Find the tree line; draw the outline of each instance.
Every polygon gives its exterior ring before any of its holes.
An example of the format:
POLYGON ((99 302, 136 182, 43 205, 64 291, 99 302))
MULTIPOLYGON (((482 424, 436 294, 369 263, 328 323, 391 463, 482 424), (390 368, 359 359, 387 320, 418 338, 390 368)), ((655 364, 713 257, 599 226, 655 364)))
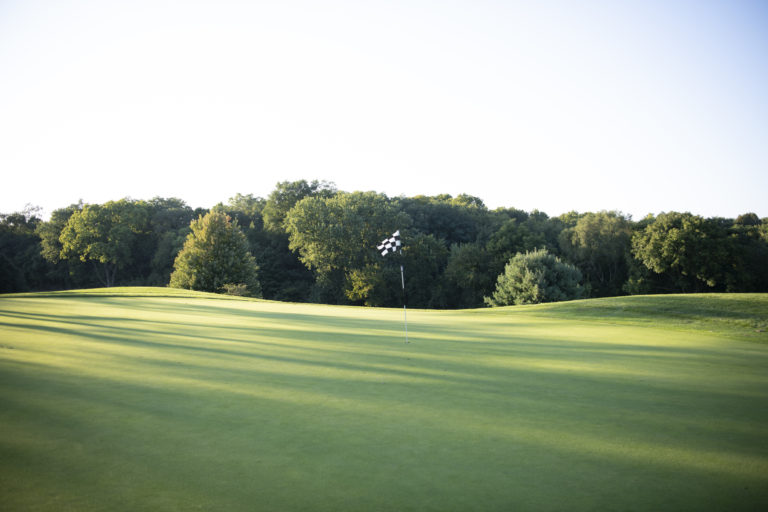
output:
POLYGON ((272 300, 379 306, 401 305, 400 264, 404 264, 408 306, 428 308, 460 308, 630 294, 709 292, 768 292, 768 220, 748 212, 734 219, 706 218, 686 212, 668 212, 636 221, 618 211, 572 212, 555 217, 536 210, 528 212, 513 208, 488 209, 480 198, 468 195, 390 197, 377 192, 340 192, 330 181, 280 182, 266 198, 240 194, 210 209, 194 209, 178 198, 122 199, 99 204, 76 203, 56 210, 43 222, 38 208, 28 206, 24 211, 0 214, 0 293, 112 286, 173 286, 265 297, 272 300), (398 229, 402 233, 403 251, 382 258, 375 246, 398 229))

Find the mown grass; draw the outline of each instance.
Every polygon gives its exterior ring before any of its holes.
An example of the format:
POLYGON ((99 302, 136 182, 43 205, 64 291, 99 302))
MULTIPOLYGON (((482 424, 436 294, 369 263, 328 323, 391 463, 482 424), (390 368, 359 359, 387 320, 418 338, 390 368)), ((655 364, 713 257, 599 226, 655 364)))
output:
POLYGON ((562 319, 595 321, 640 326, 654 325, 677 330, 714 332, 749 341, 768 342, 768 294, 746 294, 735 294, 654 295, 593 299, 574 301, 564 303, 536 305, 530 312, 537 315, 555 316, 562 319))
POLYGON ((730 296, 637 297, 517 308, 452 312, 409 311, 409 345, 403 342, 402 311, 274 303, 162 289, 115 289, 0 297, 0 510, 21 510, 764 510, 768 502, 768 347, 760 330, 768 317, 766 295, 730 296))

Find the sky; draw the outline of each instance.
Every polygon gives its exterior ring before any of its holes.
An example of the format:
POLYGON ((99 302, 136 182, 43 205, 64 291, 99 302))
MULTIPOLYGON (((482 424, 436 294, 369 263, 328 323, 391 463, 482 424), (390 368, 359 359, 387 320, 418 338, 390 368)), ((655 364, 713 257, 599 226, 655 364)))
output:
POLYGON ((179 197, 193 207, 210 207, 239 193, 266 197, 280 180, 328 180, 344 191, 371 190, 395 196, 471 193, 491 208, 510 207, 556 215, 570 211, 620 210, 636 219, 666 211, 686 211, 705 216, 733 217, 749 211, 768 218, 768 1, 723 0, 569 1, 382 1, 0 0, 0 212, 20 211, 27 203, 42 207, 44 214, 76 202, 97 203, 123 198, 179 197))

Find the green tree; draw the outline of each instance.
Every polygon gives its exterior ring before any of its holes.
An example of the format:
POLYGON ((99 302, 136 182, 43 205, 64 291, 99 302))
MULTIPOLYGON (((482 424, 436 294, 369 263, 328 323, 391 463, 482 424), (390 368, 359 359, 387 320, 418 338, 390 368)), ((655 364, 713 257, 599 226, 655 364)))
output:
MULTIPOLYGON (((296 254, 289 249, 288 236, 281 227, 284 213, 276 214, 276 207, 284 208, 292 203, 281 192, 276 191, 271 194, 272 201, 270 205, 273 225, 271 229, 265 229, 264 211, 267 207, 267 200, 249 195, 238 194, 225 205, 217 205, 214 209, 224 211, 236 220, 248 239, 251 253, 259 264, 259 280, 264 298, 274 300, 298 302, 308 300, 314 280, 313 274, 299 260, 296 254), (278 222, 276 215, 280 217, 278 222)), ((282 192, 293 187, 288 181, 277 185, 282 192)), ((315 185, 307 185, 309 189, 322 187, 319 183, 315 185)), ((296 194, 296 198, 303 194, 296 194)))
POLYGON ((407 304, 414 307, 433 308, 441 308, 446 307, 442 277, 449 254, 444 242, 431 235, 416 233, 411 234, 402 232, 403 246, 401 252, 384 257, 377 255, 372 262, 367 263, 364 267, 352 269, 347 276, 345 293, 350 300, 370 306, 400 306, 403 300, 402 279, 399 266, 404 265, 404 274, 407 304))
POLYGON ((111 201, 101 205, 85 205, 81 210, 74 210, 60 234, 61 250, 60 255, 61 259, 78 258, 83 262, 91 261, 96 269, 96 273, 103 285, 109 287, 114 285, 117 272, 133 262, 135 249, 142 235, 146 234, 149 216, 146 202, 122 199, 118 201, 111 201))
POLYGON ((154 286, 165 285, 169 282, 170 276, 173 270, 173 264, 177 255, 182 248, 185 240, 190 231, 189 225, 195 217, 194 212, 183 200, 176 198, 162 198, 156 197, 148 202, 150 217, 149 223, 151 236, 147 241, 146 248, 143 255, 143 264, 136 270, 142 273, 146 284, 154 286))
POLYGON ((406 213, 412 220, 412 230, 432 235, 436 238, 444 240, 449 247, 455 243, 462 243, 475 242, 483 231, 483 220, 488 214, 487 209, 479 198, 467 195, 460 195, 456 197, 446 194, 435 196, 417 196, 413 198, 402 198, 398 200, 400 210, 406 213))
POLYGON ((398 210, 385 195, 371 192, 341 192, 331 197, 308 196, 298 202, 287 214, 284 225, 289 237, 290 249, 297 252, 301 261, 316 274, 316 289, 314 300, 343 303, 351 299, 346 292, 355 287, 346 281, 354 274, 361 277, 363 269, 379 262, 380 257, 375 246, 386 236, 398 229, 403 229, 411 223, 409 217, 398 210))
MULTIPOLYGON (((404 239, 403 260, 405 271, 406 298, 408 305, 415 307, 430 308, 444 308, 449 306, 448 299, 448 291, 445 283, 444 274, 448 261, 449 251, 444 240, 438 238, 430 234, 417 233, 404 239)), ((399 301, 392 301, 390 305, 400 305, 399 301)), ((397 281, 395 281, 395 290, 397 290, 397 281)), ((392 286, 391 281, 387 285, 392 286)))
POLYGON ((492 270, 492 255, 481 244, 475 243, 455 244, 451 247, 445 273, 445 283, 451 291, 447 291, 449 303, 452 307, 467 308, 476 307, 483 304, 483 297, 491 293, 493 289, 494 279, 498 273, 494 274, 492 270))
POLYGON ((306 197, 315 197, 328 198, 333 196, 337 191, 335 185, 331 182, 314 180, 310 182, 300 180, 292 182, 287 181, 279 182, 267 198, 262 211, 263 221, 265 229, 272 232, 285 232, 283 223, 288 213, 298 202, 306 197))
POLYGON ((727 229, 727 224, 721 219, 706 219, 690 213, 669 212, 661 214, 641 231, 636 232, 632 238, 632 253, 644 266, 657 274, 664 274, 672 280, 678 290, 685 292, 718 291, 725 290, 726 276, 731 263, 727 229))
POLYGON ((90 287, 107 284, 109 275, 119 270, 121 283, 131 285, 164 285, 168 283, 174 260, 182 246, 195 212, 180 199, 156 197, 148 201, 136 201, 128 199, 97 205, 85 205, 81 202, 53 212, 49 221, 40 223, 35 231, 40 238, 42 256, 51 263, 46 278, 50 288, 90 287), (110 268, 109 262, 102 263, 101 258, 115 258, 121 258, 110 268), (64 248, 64 239, 70 247, 64 248), (95 266, 98 272, 92 272, 95 266))
POLYGON ((518 215, 508 219, 491 236, 486 245, 486 249, 490 258, 490 272, 493 277, 500 274, 509 260, 517 253, 533 251, 540 247, 547 247, 547 238, 543 232, 533 230, 532 228, 540 227, 543 221, 539 219, 530 222, 527 215, 522 221, 518 215))
POLYGON ((244 195, 238 193, 233 197, 230 198, 226 204, 220 203, 213 207, 212 211, 222 212, 229 216, 231 220, 237 221, 239 227, 247 237, 253 251, 261 234, 264 230, 263 217, 263 212, 266 202, 263 198, 253 196, 252 194, 244 195))
POLYGON ((551 254, 545 248, 531 252, 519 253, 512 258, 506 266, 504 272, 498 278, 495 291, 491 296, 484 299, 489 306, 497 306, 516 305, 570 300, 582 297, 584 290, 580 283, 582 276, 580 271, 574 266, 563 262, 557 257, 551 254))
POLYGON ((75 212, 83 209, 85 204, 81 201, 67 207, 54 210, 48 221, 39 223, 36 227, 36 233, 40 239, 40 255, 49 263, 45 288, 50 289, 64 289, 94 287, 100 285, 97 277, 84 262, 77 258, 61 259, 61 253, 63 248, 60 237, 70 218, 75 212))
POLYGON ((213 211, 192 221, 190 225, 191 231, 176 259, 170 281, 171 287, 219 293, 223 292, 232 285, 245 285, 247 295, 257 297, 261 296, 261 290, 258 278, 258 267, 254 258, 250 253, 247 239, 238 226, 236 221, 232 222, 229 216, 221 212, 213 211))
POLYGON ((381 263, 370 263, 361 268, 352 269, 348 272, 344 291, 347 298, 354 302, 367 306, 384 306, 392 304, 395 294, 392 287, 386 285, 395 283, 395 278, 399 284, 400 274, 393 266, 381 263))
POLYGON ((748 213, 739 216, 728 229, 728 248, 731 254, 729 258, 730 262, 726 278, 726 292, 768 292, 768 241, 765 237, 765 225, 754 213, 748 213))
POLYGON ((733 224, 740 226, 748 227, 749 226, 759 226, 763 223, 756 214, 752 212, 750 212, 738 216, 733 224))
POLYGON ((0 213, 0 292, 19 292, 43 288, 46 284, 45 278, 49 270, 49 263, 44 260, 40 252, 40 240, 36 233, 36 229, 42 222, 39 216, 39 208, 28 205, 23 211, 8 214, 0 213))
POLYGON ((330 198, 306 197, 290 210, 285 221, 291 249, 299 253, 301 261, 310 268, 323 272, 335 269, 348 270, 362 267, 373 260, 376 255, 375 247, 380 242, 382 237, 406 225, 409 218, 396 210, 386 196, 370 192, 357 192, 351 193, 341 192, 330 198))
POLYGON ((230 198, 225 208, 228 211, 232 211, 240 213, 246 216, 252 222, 257 221, 261 219, 263 210, 266 205, 266 200, 260 197, 256 197, 251 194, 244 195, 239 193, 237 193, 234 197, 230 198))
POLYGON ((601 212, 581 215, 573 226, 563 230, 559 236, 560 246, 563 256, 581 270, 588 284, 590 295, 599 297, 619 295, 628 276, 627 260, 630 256, 632 229, 630 219, 618 212, 601 212))
POLYGON ((49 221, 38 224, 36 231, 41 240, 41 253, 44 258, 52 263, 58 263, 61 259, 62 244, 60 240, 61 232, 67 224, 69 219, 75 212, 83 209, 84 205, 82 201, 67 207, 54 210, 49 221))

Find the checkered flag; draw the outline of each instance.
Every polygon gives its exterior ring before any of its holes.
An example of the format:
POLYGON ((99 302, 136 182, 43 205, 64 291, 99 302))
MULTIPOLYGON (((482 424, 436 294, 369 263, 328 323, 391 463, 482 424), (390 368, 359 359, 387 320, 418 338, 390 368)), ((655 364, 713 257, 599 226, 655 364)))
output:
POLYGON ((382 256, 386 256, 389 253, 398 251, 401 247, 400 233, 398 229, 391 237, 384 240, 381 244, 376 247, 381 252, 382 256))
MULTIPOLYGON (((383 256, 386 256, 389 252, 394 253, 401 249, 400 231, 396 230, 392 236, 382 241, 377 247, 383 256)), ((408 339, 407 316, 404 273, 404 267, 402 263, 400 264, 401 278, 401 282, 403 293, 404 324, 405 328, 405 342, 409 343, 408 339)))

